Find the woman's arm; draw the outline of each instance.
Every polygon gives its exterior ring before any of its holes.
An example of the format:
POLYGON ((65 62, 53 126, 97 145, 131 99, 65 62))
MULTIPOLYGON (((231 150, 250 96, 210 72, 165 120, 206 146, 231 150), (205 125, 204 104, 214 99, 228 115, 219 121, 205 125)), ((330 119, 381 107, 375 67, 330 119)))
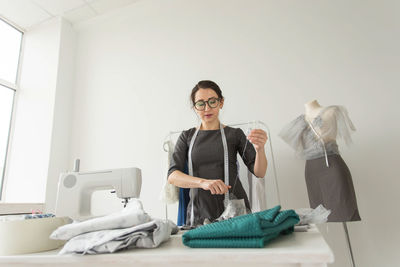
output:
POLYGON ((260 148, 262 149, 256 150, 256 157, 254 167, 254 174, 259 178, 263 178, 266 174, 266 172, 268 164, 264 147, 260 148))
POLYGON ((170 174, 168 178, 169 183, 181 188, 200 188, 201 183, 203 179, 191 176, 184 173, 178 170, 176 170, 170 174))
POLYGON ((223 181, 218 179, 219 180, 210 180, 191 176, 184 173, 178 170, 174 170, 168 177, 168 182, 178 187, 185 188, 200 188, 205 190, 209 190, 213 194, 224 194, 229 190, 230 186, 225 185, 223 181))
POLYGON ((268 138, 266 132, 260 129, 255 129, 250 132, 250 133, 247 138, 253 144, 256 151, 256 157, 254 167, 254 174, 259 178, 263 178, 266 174, 267 166, 268 164, 264 147, 266 142, 268 138))

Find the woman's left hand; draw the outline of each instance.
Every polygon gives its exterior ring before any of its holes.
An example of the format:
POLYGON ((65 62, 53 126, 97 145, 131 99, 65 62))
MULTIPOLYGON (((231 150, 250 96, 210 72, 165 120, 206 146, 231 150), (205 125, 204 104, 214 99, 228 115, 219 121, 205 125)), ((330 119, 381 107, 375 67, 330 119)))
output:
POLYGON ((266 133, 264 130, 260 129, 253 129, 247 137, 247 139, 254 145, 256 152, 261 151, 263 150, 265 145, 268 138, 266 133))

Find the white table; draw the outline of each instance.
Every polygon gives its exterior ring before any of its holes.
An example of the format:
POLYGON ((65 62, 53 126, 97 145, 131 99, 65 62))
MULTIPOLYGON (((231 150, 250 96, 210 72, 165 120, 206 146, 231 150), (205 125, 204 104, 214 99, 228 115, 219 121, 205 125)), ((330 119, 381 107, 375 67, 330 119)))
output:
POLYGON ((58 250, 54 250, 40 253, 9 256, 0 256, 0 266, 44 266, 76 266, 83 267, 88 266, 93 267, 142 266, 169 266, 173 267, 182 266, 194 267, 201 266, 213 266, 218 267, 227 266, 232 267, 236 266, 245 267, 252 266, 297 267, 321 267, 333 262, 334 258, 333 254, 331 250, 316 227, 314 226, 307 232, 295 232, 292 234, 280 237, 267 244, 265 248, 257 249, 195 249, 184 246, 181 239, 181 232, 177 235, 171 236, 170 240, 164 243, 160 247, 153 249, 132 249, 112 254, 88 255, 57 255, 58 250))

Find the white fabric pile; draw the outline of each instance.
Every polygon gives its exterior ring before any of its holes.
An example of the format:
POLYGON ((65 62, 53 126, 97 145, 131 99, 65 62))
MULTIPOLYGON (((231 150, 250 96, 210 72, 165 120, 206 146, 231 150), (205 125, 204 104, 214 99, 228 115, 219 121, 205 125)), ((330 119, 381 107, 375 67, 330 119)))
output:
POLYGON ((173 222, 159 219, 152 219, 148 214, 144 212, 141 202, 136 199, 132 199, 123 210, 109 215, 88 220, 81 222, 76 222, 62 226, 55 230, 50 236, 50 239, 69 240, 58 254, 66 254, 70 253, 87 254, 112 253, 122 249, 135 247, 140 248, 153 248, 157 247, 163 242, 169 239, 171 234, 175 234, 178 230, 177 226, 173 222))

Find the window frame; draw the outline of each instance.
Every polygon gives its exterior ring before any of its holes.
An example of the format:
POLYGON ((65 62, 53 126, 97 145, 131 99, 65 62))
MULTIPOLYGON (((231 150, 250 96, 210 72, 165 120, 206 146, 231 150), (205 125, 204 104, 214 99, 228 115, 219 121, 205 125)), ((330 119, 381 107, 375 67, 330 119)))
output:
MULTIPOLYGON (((17 69, 15 84, 0 78, 0 85, 14 91, 10 122, 9 125, 7 142, 5 154, 3 170, 0 174, 1 187, 0 188, 0 214, 10 214, 12 209, 13 211, 16 204, 5 204, 4 198, 7 181, 6 172, 7 174, 7 169, 8 157, 10 150, 11 146, 10 146, 12 138, 15 113, 16 101, 17 97, 16 96, 19 89, 20 81, 21 64, 23 56, 23 49, 25 30, 15 24, 7 19, 0 15, 0 20, 21 33, 21 40, 19 50, 17 69)), ((22 211, 28 209, 20 209, 24 206, 19 204, 17 209, 15 213, 21 213, 22 211)))

